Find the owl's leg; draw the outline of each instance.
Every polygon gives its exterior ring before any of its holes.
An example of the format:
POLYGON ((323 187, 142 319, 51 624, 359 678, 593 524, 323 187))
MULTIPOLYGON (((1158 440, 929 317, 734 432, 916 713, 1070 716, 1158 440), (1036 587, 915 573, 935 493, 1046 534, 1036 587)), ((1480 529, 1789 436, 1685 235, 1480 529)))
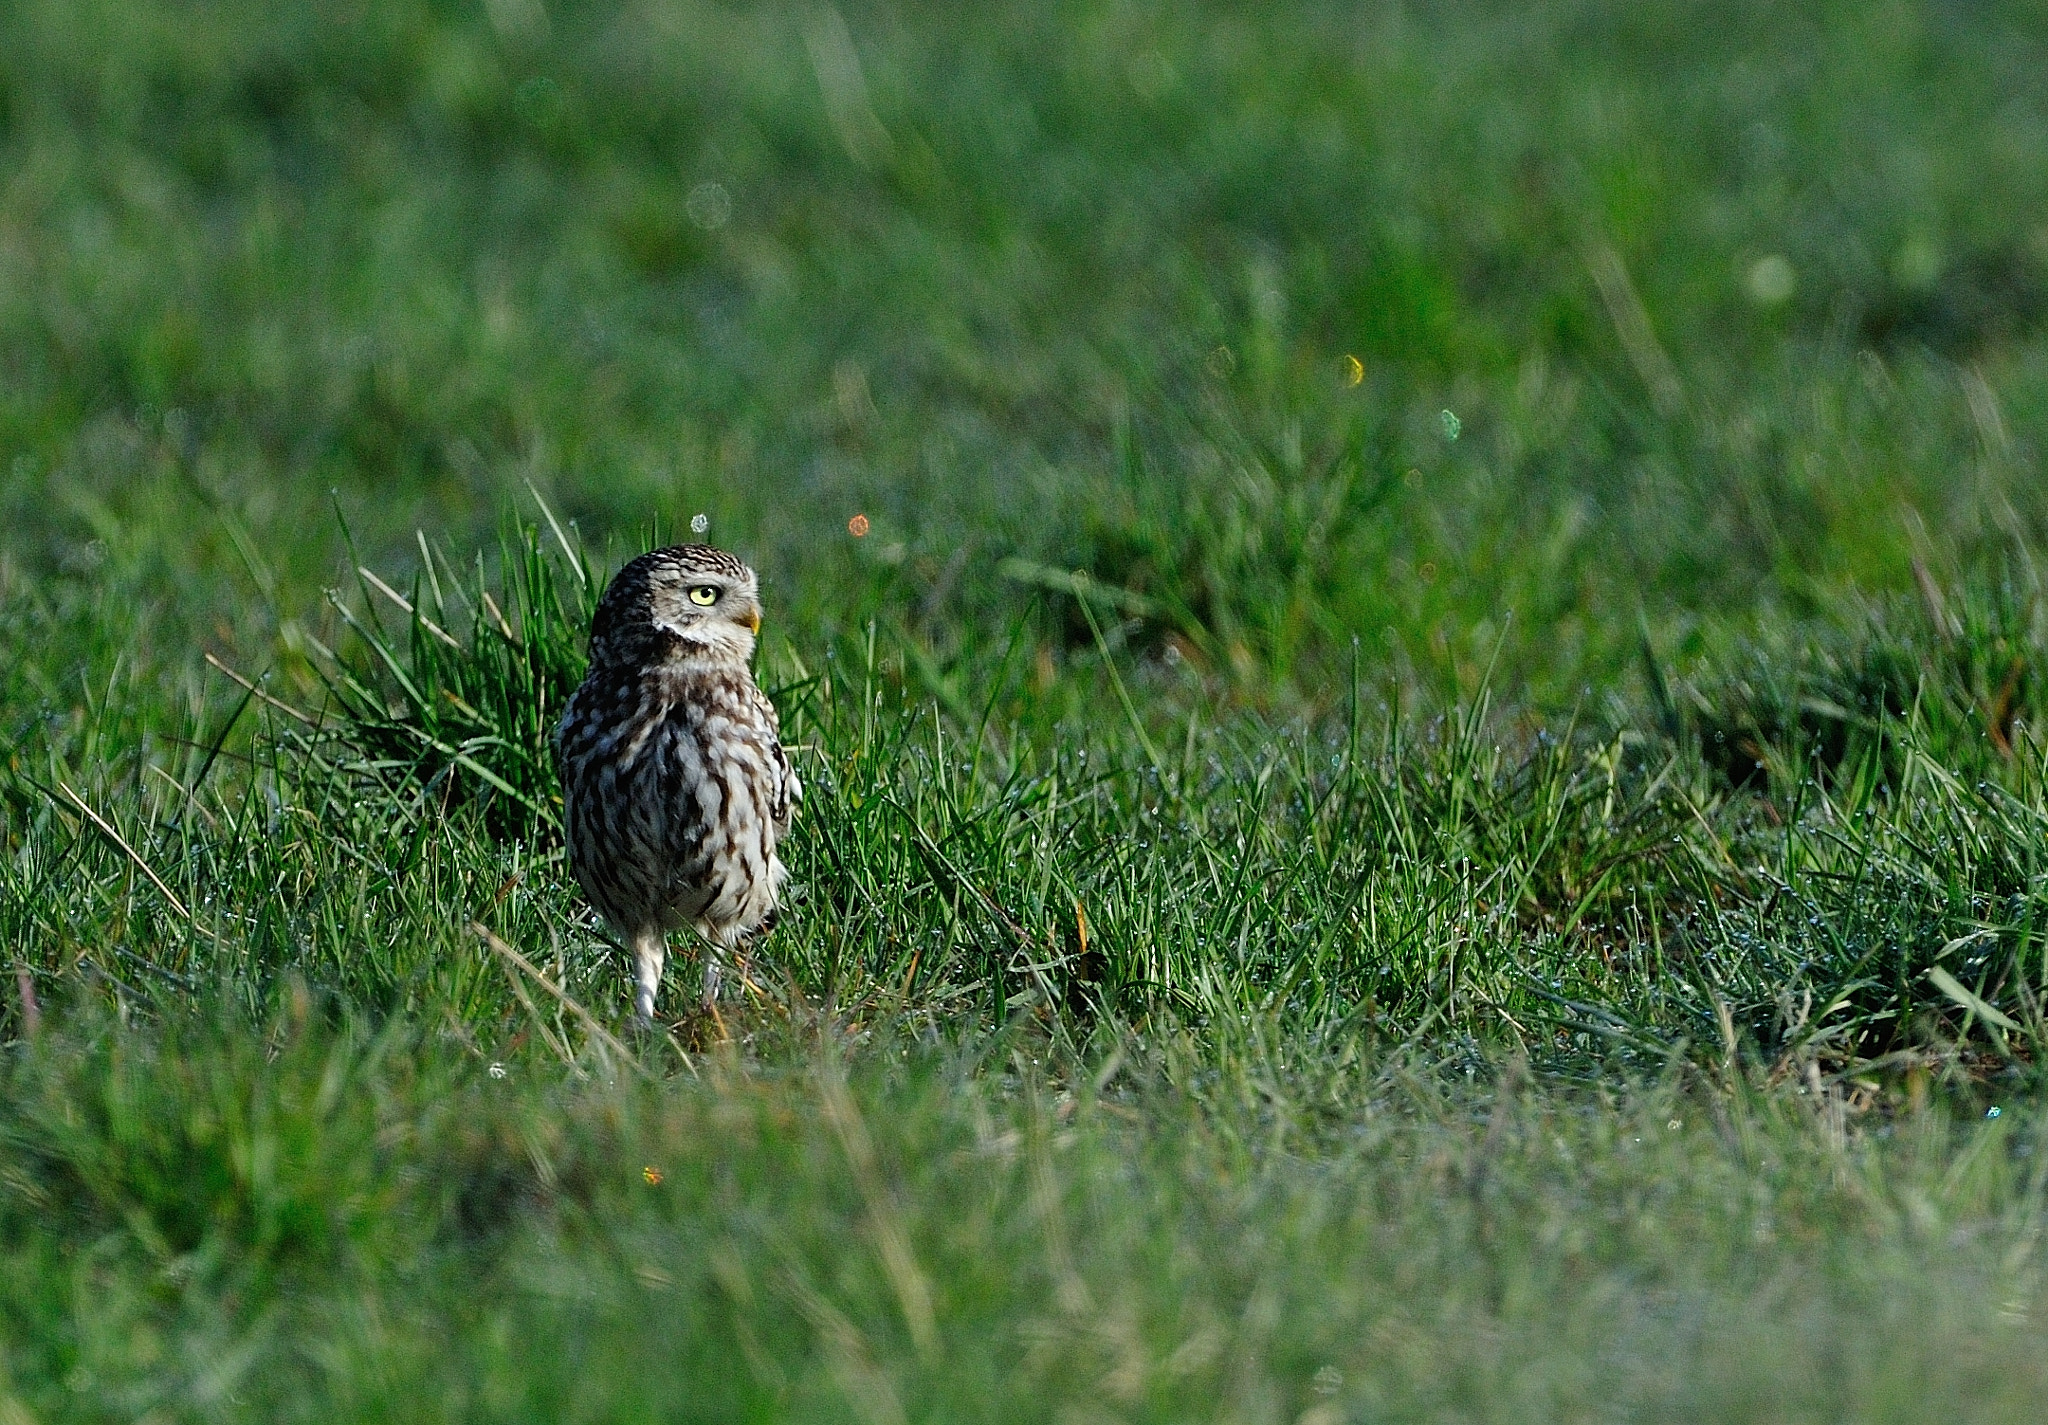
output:
POLYGON ((632 947, 635 963, 635 1015, 638 1022, 644 1025, 652 1022, 656 995, 665 964, 666 942, 664 932, 659 927, 642 929, 632 937, 632 947))
POLYGON ((702 942, 703 986, 703 998, 707 1005, 715 1003, 718 998, 722 980, 724 947, 711 937, 705 937, 702 942))

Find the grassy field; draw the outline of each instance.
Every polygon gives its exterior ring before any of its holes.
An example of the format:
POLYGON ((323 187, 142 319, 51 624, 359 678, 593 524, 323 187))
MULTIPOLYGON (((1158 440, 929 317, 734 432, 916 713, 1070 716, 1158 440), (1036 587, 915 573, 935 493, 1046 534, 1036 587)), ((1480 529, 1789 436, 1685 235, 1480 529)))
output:
POLYGON ((0 1420, 529 1419, 1917 1422, 2038 1418, 2048 1341, 2048 592, 2048 18, 2039 5, 1424 4, 1403 6, 809 5, 19 0, 0 23, 0 1420), (565 875, 548 743, 606 573, 694 520, 761 569, 769 612, 760 664, 805 777, 789 906, 738 1000, 674 1020, 634 1034, 622 960, 565 875))

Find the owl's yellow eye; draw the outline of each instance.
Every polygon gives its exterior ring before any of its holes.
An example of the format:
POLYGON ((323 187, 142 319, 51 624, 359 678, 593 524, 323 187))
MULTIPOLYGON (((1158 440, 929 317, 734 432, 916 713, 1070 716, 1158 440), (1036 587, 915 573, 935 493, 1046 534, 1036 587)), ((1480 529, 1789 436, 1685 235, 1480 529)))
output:
POLYGON ((721 592, 716 586, 701 585, 691 587, 687 593, 692 603, 702 606, 711 606, 718 601, 721 592))

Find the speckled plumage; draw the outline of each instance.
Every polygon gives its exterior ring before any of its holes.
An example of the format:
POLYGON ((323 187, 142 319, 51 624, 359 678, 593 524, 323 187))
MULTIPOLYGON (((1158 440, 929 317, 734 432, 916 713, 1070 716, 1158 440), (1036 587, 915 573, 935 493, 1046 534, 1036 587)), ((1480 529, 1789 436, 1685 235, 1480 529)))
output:
POLYGON ((748 671, 760 615, 755 573, 730 555, 707 546, 687 545, 654 551, 627 564, 604 591, 592 622, 589 673, 569 702, 555 738, 564 792, 564 823, 571 868, 595 907, 629 944, 635 956, 636 1010, 651 1019, 670 929, 691 924, 704 938, 704 996, 716 998, 722 959, 771 921, 785 873, 776 851, 801 788, 780 741, 777 714, 748 671))

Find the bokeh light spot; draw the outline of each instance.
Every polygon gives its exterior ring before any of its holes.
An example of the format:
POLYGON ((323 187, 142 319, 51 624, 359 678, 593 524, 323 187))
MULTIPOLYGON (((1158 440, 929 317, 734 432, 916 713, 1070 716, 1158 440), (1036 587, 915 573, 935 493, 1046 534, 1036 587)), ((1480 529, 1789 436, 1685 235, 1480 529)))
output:
POLYGON ((1749 267, 1745 279, 1745 288, 1751 300, 1760 306, 1771 307, 1782 305, 1793 296, 1797 285, 1796 273, 1790 261, 1781 254, 1772 253, 1760 257, 1749 267))
POLYGON ((691 222, 704 231, 715 231, 723 227, 730 221, 733 206, 730 192, 716 180, 697 183, 690 191, 685 200, 685 212, 691 222))

